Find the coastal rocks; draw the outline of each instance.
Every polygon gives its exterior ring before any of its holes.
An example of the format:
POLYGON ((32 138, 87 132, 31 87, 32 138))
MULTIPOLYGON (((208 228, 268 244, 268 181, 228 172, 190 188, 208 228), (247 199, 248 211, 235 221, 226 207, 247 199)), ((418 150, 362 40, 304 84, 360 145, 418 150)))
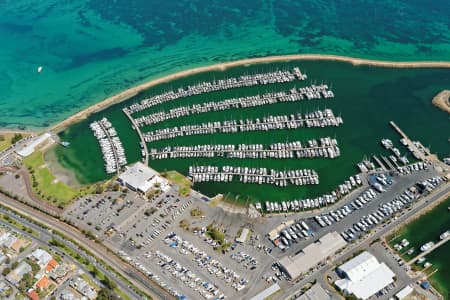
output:
POLYGON ((435 96, 432 101, 433 105, 434 105, 442 110, 447 112, 450 113, 450 90, 444 90, 435 96))

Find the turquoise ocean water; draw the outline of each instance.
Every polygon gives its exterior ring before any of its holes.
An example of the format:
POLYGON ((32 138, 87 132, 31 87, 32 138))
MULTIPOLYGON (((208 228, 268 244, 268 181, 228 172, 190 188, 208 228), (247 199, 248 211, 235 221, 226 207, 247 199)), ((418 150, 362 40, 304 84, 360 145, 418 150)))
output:
POLYGON ((197 66, 244 58, 271 55, 303 53, 322 53, 391 60, 450 60, 450 6, 447 1, 342 1, 255 1, 217 0, 213 1, 99 0, 76 0, 70 1, 48 0, 37 1, 25 0, 15 1, 7 0, 0 3, 0 108, 0 127, 14 127, 24 125, 31 129, 48 126, 96 102, 127 88, 152 78, 197 66), (43 73, 37 74, 38 66, 43 66, 43 73))

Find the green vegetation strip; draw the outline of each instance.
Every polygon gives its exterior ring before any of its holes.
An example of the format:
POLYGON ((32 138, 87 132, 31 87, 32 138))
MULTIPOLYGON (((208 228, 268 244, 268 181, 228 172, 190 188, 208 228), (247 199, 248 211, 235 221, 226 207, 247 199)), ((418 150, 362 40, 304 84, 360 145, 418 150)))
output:
POLYGON ((221 246, 217 248, 223 252, 227 250, 227 249, 231 247, 231 242, 226 241, 225 238, 225 233, 220 230, 212 225, 213 224, 208 225, 206 234, 219 244, 221 246))
POLYGON ((165 172, 162 172, 161 175, 162 176, 169 180, 170 182, 175 184, 179 186, 179 194, 182 196, 187 196, 190 194, 191 190, 192 182, 190 181, 184 176, 180 173, 176 171, 169 171, 165 172))
POLYGON ((19 229, 28 233, 36 237, 39 237, 39 233, 31 228, 19 223, 15 220, 4 214, 0 214, 0 219, 19 229))
POLYGON ((23 162, 28 169, 30 173, 33 190, 42 200, 51 202, 51 203, 56 205, 60 208, 64 208, 68 204, 77 197, 95 192, 95 187, 73 188, 57 180, 53 174, 50 171, 46 165, 41 151, 37 151, 24 159, 23 162))

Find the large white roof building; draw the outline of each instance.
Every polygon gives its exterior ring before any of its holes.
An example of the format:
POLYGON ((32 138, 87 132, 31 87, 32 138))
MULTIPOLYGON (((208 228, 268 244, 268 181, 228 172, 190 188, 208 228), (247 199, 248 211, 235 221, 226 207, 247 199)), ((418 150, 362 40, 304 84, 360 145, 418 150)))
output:
POLYGON ((158 185, 161 190, 166 191, 170 188, 168 181, 164 178, 160 177, 157 172, 144 164, 140 162, 136 162, 133 166, 129 167, 119 176, 118 181, 129 188, 133 190, 144 194, 154 187, 158 185))
POLYGON ((395 275, 389 267, 384 263, 379 263, 377 259, 373 255, 366 251, 365 251, 337 268, 337 272, 345 279, 337 280, 335 283, 338 288, 348 294, 352 294, 359 299, 367 299, 393 282, 395 275))
POLYGON ((346 246, 346 241, 336 232, 332 232, 325 235, 317 241, 305 247, 301 252, 294 256, 286 256, 280 259, 279 264, 281 268, 292 280, 307 272, 321 261, 334 254, 339 250, 346 246))

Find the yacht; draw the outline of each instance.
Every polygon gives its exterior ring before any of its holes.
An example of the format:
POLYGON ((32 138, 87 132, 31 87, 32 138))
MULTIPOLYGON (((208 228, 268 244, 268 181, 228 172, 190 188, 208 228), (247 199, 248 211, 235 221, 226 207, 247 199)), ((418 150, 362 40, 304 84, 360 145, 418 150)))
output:
POLYGON ((382 139, 381 142, 383 146, 387 149, 389 149, 393 147, 393 142, 389 139, 385 138, 387 139, 382 139))
POLYGON ((440 235, 440 239, 443 240, 449 236, 450 236, 450 230, 447 230, 447 231, 443 233, 440 235))
POLYGON ((432 242, 429 242, 421 246, 420 249, 423 253, 424 252, 428 250, 433 246, 434 246, 434 242, 430 241, 432 242))
POLYGON ((419 258, 416 262, 416 264, 421 264, 425 262, 426 258, 424 257, 419 258))

